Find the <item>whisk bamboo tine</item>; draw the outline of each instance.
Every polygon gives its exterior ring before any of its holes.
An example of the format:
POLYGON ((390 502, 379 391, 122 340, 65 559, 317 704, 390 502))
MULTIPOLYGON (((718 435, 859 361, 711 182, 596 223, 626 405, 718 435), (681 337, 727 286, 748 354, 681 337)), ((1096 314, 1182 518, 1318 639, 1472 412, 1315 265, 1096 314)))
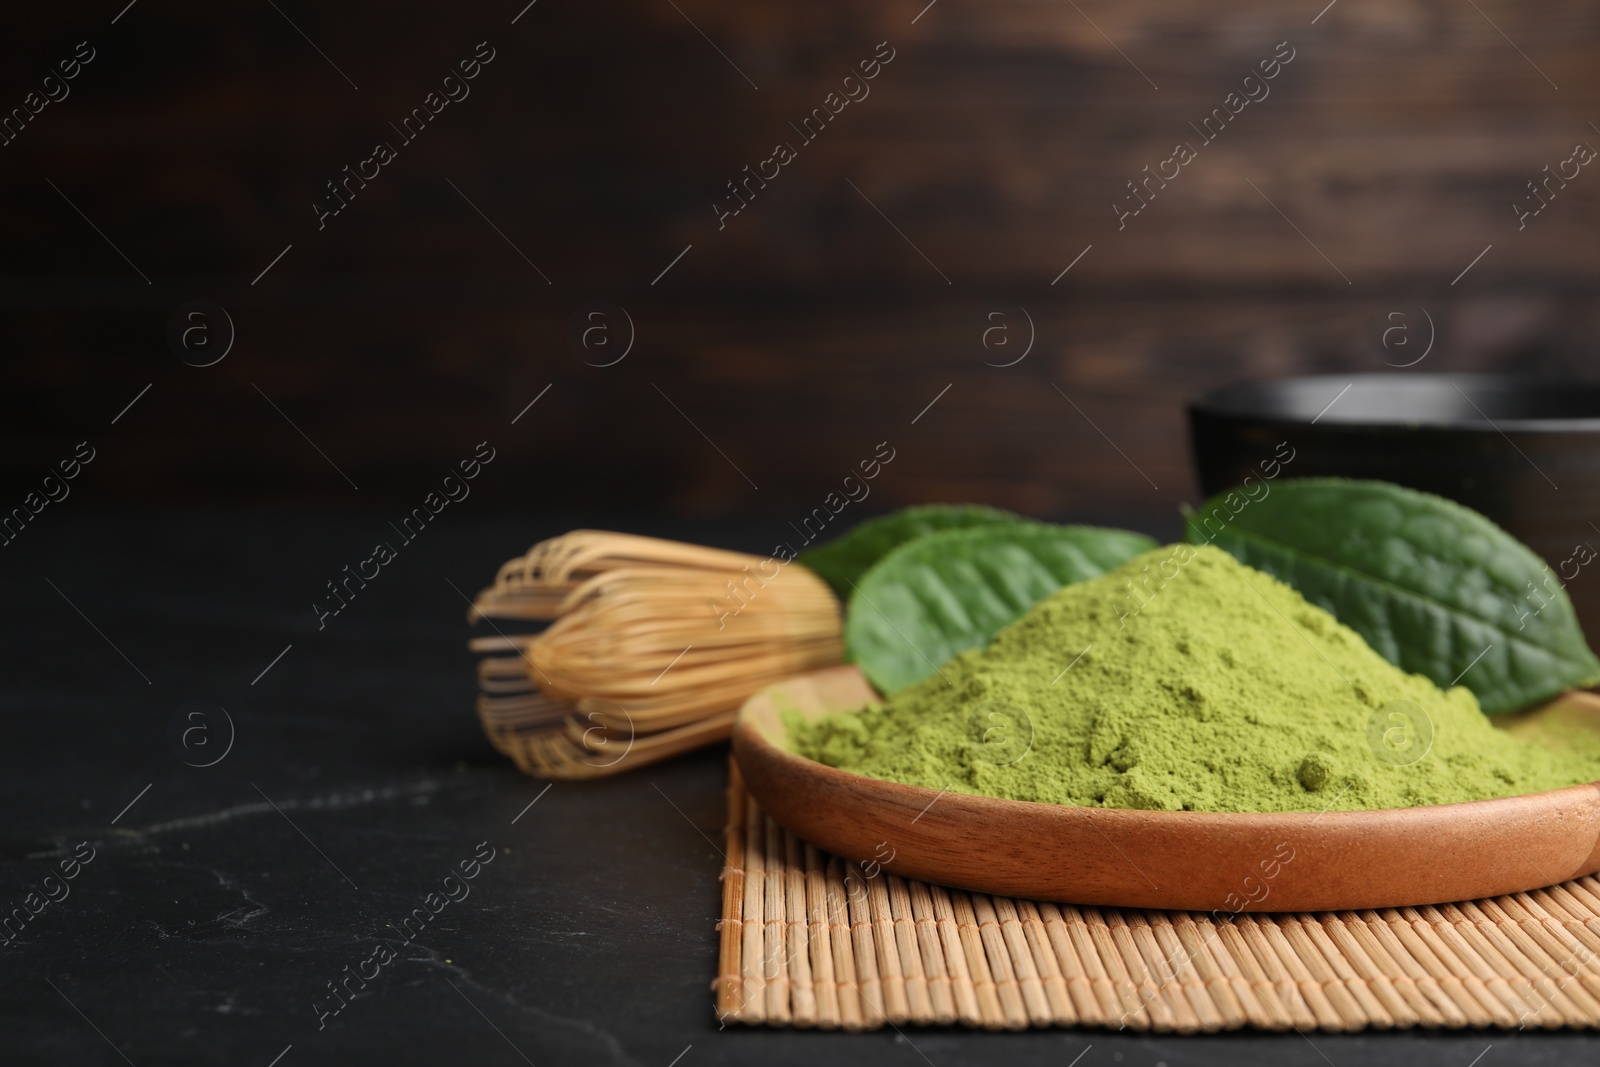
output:
POLYGON ((527 773, 563 778, 597 777, 657 761, 727 736, 739 705, 755 690, 782 678, 841 661, 841 607, 829 587, 803 566, 721 549, 607 531, 579 530, 541 542, 500 567, 493 582, 473 602, 469 620, 496 618, 550 622, 542 633, 476 637, 469 647, 488 656, 479 666, 479 716, 492 742, 527 773))
POLYGON ((604 531, 579 530, 540 543, 529 550, 525 557, 528 572, 545 580, 559 580, 584 571, 603 569, 601 565, 608 561, 613 564, 636 560, 660 564, 723 570, 739 570, 745 563, 760 563, 760 558, 723 550, 648 537, 604 531))
POLYGON ((508 752, 524 771, 543 777, 562 779, 583 779, 600 777, 649 765, 726 737, 731 730, 732 718, 725 721, 710 720, 684 730, 636 740, 616 756, 588 750, 575 744, 559 729, 517 739, 515 747, 508 752))

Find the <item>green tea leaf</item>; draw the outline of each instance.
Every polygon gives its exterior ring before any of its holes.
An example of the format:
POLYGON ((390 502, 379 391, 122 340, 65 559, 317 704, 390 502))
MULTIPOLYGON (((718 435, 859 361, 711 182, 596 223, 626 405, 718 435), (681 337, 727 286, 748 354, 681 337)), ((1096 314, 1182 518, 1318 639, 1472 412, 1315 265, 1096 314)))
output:
POLYGON ((865 572, 898 545, 939 530, 1026 521, 1014 513, 980 505, 952 505, 934 504, 910 507, 862 522, 838 538, 798 554, 797 560, 824 579, 842 599, 848 599, 852 591, 852 583, 859 582, 865 572))
POLYGON ((846 653, 885 694, 934 674, 940 665, 959 652, 986 644, 996 633, 1063 585, 1099 576, 1157 545, 1142 534, 1105 528, 1018 522, 930 533, 896 548, 863 575, 852 591, 845 626, 846 653))
POLYGON ((1600 663, 1586 644, 1571 603, 1555 575, 1531 550, 1479 513, 1441 497, 1382 482, 1318 478, 1260 484, 1253 500, 1242 488, 1213 498, 1187 517, 1187 540, 1218 545, 1246 564, 1274 575, 1352 628, 1389 661, 1445 687, 1460 683, 1473 690, 1485 712, 1495 714, 1528 707, 1568 689, 1600 682, 1600 663))

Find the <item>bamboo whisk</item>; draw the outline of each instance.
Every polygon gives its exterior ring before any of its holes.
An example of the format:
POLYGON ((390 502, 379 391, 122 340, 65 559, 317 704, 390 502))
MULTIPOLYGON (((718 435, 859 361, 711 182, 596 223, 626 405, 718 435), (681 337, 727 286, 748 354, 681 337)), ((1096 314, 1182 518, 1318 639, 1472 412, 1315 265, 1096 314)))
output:
POLYGON ((490 741, 527 773, 552 778, 597 777, 644 765, 729 736, 737 708, 757 689, 784 678, 841 661, 841 606, 825 582, 799 564, 653 538, 581 529, 540 543, 502 566, 493 585, 480 592, 468 614, 469 622, 488 621, 497 635, 473 639, 472 650, 491 654, 480 662, 478 713, 490 741), (553 621, 542 633, 505 634, 495 620, 553 621))

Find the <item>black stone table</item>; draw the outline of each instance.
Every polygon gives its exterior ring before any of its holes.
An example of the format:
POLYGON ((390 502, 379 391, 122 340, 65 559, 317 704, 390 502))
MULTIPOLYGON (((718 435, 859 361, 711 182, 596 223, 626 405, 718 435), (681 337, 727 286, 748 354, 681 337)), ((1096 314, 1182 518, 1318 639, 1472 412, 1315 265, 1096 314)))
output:
MULTIPOLYGON (((584 1064, 698 1067, 718 1063, 1153 1065, 1157 1064, 1444 1065, 1594 1062, 1600 1045, 1586 1035, 1495 1032, 1160 1036, 1070 1030, 999 1034, 917 1029, 856 1035, 719 1028, 713 1013, 725 748, 602 782, 546 784, 523 777, 486 744, 472 712, 475 684, 464 601, 528 543, 595 518, 451 518, 427 529, 319 631, 311 601, 387 533, 384 517, 97 513, 73 500, 48 508, 0 553, 5 635, 0 644, 0 698, 5 726, 0 904, 13 919, 0 958, 0 1063, 70 1064, 584 1064)), ((637 522, 631 528, 759 551, 768 537, 763 529, 637 522)))

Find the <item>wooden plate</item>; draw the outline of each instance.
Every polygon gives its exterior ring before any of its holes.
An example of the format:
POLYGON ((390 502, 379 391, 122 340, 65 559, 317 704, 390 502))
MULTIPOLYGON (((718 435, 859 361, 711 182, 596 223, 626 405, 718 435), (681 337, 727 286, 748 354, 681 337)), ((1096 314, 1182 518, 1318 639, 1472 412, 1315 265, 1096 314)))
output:
MULTIPOLYGON (((1600 782, 1511 798, 1404 809, 1330 813, 1232 814, 1101 809, 976 797, 873 779, 806 760, 790 751, 781 712, 794 709, 809 718, 860 707, 877 696, 855 667, 838 667, 787 680, 751 696, 734 724, 733 747, 749 792, 776 821, 817 847, 859 864, 864 876, 889 873, 992 894, 1068 903, 1204 911, 1313 911, 1410 906, 1476 899, 1538 888, 1600 870, 1600 782)), ((1600 697, 1578 692, 1512 721, 1513 732, 1532 733, 1552 717, 1576 716, 1600 729, 1600 697)))

